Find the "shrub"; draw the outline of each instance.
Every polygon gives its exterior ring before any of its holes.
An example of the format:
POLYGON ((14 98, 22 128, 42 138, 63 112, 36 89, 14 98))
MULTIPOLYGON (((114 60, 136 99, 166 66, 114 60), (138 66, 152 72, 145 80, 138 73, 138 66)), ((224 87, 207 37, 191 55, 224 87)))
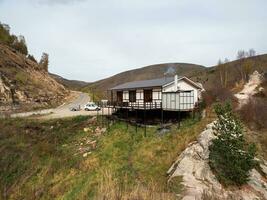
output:
POLYGON ((263 77, 265 78, 262 82, 258 88, 261 88, 258 93, 257 93, 250 98, 247 104, 243 105, 239 111, 239 114, 243 122, 247 125, 252 129, 257 130, 267 129, 267 111, 266 113, 267 107, 267 77, 263 77))
POLYGON ((27 58, 36 63, 37 63, 37 62, 34 56, 29 54, 27 57, 27 58))
POLYGON ((239 110, 239 114, 242 120, 249 128, 257 130, 266 129, 267 127, 267 111, 266 113, 267 107, 267 99, 265 98, 255 97, 250 99, 249 99, 248 103, 242 106, 243 107, 239 110))
POLYGON ((236 102, 236 99, 233 94, 230 90, 231 89, 221 87, 216 85, 216 86, 209 89, 203 93, 203 99, 207 106, 211 106, 213 103, 218 102, 223 102, 227 101, 236 102))
POLYGON ((225 103, 224 105, 218 104, 215 107, 215 111, 218 117, 218 120, 215 124, 214 128, 217 134, 218 134, 217 138, 212 141, 212 144, 209 148, 210 152, 209 159, 209 164, 211 168, 215 174, 217 178, 222 184, 226 186, 231 185, 241 185, 247 182, 249 175, 249 171, 257 165, 256 161, 254 161, 255 151, 256 153, 255 145, 246 145, 243 134, 243 129, 241 123, 238 119, 233 113, 230 103, 225 103))

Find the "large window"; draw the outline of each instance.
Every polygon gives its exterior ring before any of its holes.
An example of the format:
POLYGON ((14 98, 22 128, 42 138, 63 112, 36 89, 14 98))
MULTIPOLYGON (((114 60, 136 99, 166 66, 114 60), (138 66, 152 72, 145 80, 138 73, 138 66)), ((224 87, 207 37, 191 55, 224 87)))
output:
POLYGON ((152 102, 152 90, 144 90, 144 102, 152 102))
POLYGON ((129 102, 136 102, 136 91, 135 90, 133 91, 129 91, 129 102))

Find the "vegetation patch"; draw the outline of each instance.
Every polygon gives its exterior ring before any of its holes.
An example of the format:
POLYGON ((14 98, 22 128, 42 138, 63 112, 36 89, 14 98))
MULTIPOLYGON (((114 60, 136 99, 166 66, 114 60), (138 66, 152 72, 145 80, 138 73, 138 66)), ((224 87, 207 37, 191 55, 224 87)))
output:
POLYGON ((153 199, 176 199, 175 193, 180 192, 180 180, 176 180, 175 183, 167 184, 166 172, 176 158, 178 154, 184 150, 189 142, 193 141, 209 121, 198 121, 190 119, 181 123, 180 130, 174 125, 169 133, 159 136, 156 132, 158 127, 147 128, 146 138, 142 127, 136 132, 134 127, 121 122, 117 122, 104 132, 96 134, 97 130, 101 130, 101 122, 89 117, 77 117, 67 119, 43 121, 24 119, 5 119, 0 121, 0 182, 1 198, 20 199, 53 199, 57 198, 64 199, 153 199))
POLYGON ((209 160, 209 164, 211 168, 220 182, 225 186, 234 185, 241 185, 247 182, 249 175, 249 171, 256 166, 257 163, 254 159, 256 151, 255 145, 250 145, 245 142, 243 134, 243 129, 241 123, 233 113, 230 104, 226 103, 224 106, 219 104, 215 106, 215 111, 218 117, 218 121, 215 123, 215 129, 218 135, 218 137, 212 141, 212 145, 209 147, 210 151, 209 160))

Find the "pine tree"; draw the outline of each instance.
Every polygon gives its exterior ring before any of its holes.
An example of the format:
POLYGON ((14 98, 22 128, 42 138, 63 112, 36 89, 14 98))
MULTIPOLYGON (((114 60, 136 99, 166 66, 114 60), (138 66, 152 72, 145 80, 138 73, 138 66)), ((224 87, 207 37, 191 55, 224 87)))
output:
POLYGON ((209 159, 209 164, 211 168, 220 182, 225 185, 241 185, 247 182, 249 175, 249 171, 257 164, 254 158, 256 150, 254 144, 250 145, 246 144, 243 133, 243 128, 241 123, 236 116, 235 116, 229 103, 224 104, 226 105, 221 105, 219 104, 215 106, 215 111, 218 117, 218 119, 215 124, 214 128, 217 134, 217 138, 212 141, 212 144, 209 148, 210 152, 209 159))
POLYGON ((47 53, 43 53, 41 58, 39 64, 40 69, 45 70, 47 73, 48 71, 49 57, 47 53))

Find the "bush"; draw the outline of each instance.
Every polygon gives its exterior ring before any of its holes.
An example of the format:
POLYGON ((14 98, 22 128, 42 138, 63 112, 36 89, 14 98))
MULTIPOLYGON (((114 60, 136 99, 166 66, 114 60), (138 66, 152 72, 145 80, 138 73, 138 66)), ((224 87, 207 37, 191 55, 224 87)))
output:
POLYGON ((25 55, 29 54, 28 53, 28 51, 26 43, 24 36, 18 36, 10 34, 10 27, 6 24, 2 24, 0 21, 0 43, 2 43, 9 46, 10 47, 25 55))
POLYGON ((267 83, 267 79, 265 76, 265 79, 264 79, 259 87, 260 88, 259 92, 252 96, 249 100, 247 104, 243 105, 239 111, 239 114, 242 120, 245 124, 249 126, 250 129, 256 130, 260 130, 267 129, 267 83))
POLYGON ((235 102, 237 101, 233 94, 230 90, 231 89, 221 87, 216 85, 216 86, 208 90, 203 93, 203 100, 206 104, 207 106, 211 106, 213 103, 218 102, 223 102, 228 101, 235 102))
POLYGON ((209 148, 210 152, 209 159, 209 164, 211 168, 215 174, 217 178, 223 185, 227 186, 232 185, 236 185, 240 186, 248 181, 249 171, 257 165, 256 161, 254 161, 255 151, 256 153, 255 145, 246 145, 243 134, 243 129, 241 123, 233 113, 230 103, 225 103, 225 105, 217 104, 215 107, 215 111, 218 117, 218 120, 215 124, 214 128, 218 136, 217 138, 212 141, 212 144, 209 148))
POLYGON ((267 99, 265 98, 254 97, 249 100, 247 104, 243 105, 241 109, 239 110, 239 114, 242 120, 250 129, 257 130, 266 129, 267 127, 267 99))
POLYGON ((27 57, 27 58, 36 63, 37 63, 37 62, 34 56, 29 54, 27 57))

